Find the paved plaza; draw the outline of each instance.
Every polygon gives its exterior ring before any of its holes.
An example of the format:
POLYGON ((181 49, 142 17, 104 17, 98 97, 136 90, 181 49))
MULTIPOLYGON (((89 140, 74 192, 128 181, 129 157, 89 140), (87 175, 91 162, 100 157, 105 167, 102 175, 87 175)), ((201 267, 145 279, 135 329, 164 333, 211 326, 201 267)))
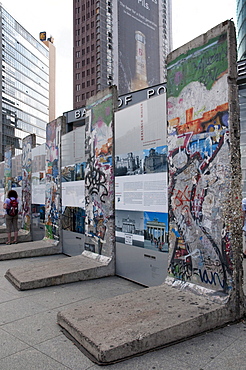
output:
MULTIPOLYGON (((24 291, 17 291, 4 276, 8 268, 19 267, 28 263, 34 264, 41 261, 50 261, 64 258, 63 254, 54 256, 40 257, 0 261, 0 370, 26 370, 33 369, 52 370, 59 369, 84 370, 88 369, 93 370, 101 368, 85 356, 62 332, 61 328, 57 323, 57 313, 62 310, 70 309, 85 303, 99 303, 104 299, 144 289, 142 286, 116 276, 81 282, 24 291)), ((229 369, 237 370, 246 368, 246 320, 199 336, 119 363, 107 366, 113 370, 127 369, 132 370, 145 370, 198 369, 202 370, 211 369, 221 370, 229 369)), ((244 270, 246 267, 246 260, 244 260, 244 270)))

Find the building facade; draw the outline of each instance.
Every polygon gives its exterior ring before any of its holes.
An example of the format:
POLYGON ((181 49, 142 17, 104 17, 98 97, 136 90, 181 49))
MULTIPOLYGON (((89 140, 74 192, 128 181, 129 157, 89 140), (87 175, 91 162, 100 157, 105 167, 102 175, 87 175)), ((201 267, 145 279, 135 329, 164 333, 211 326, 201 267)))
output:
POLYGON ((73 105, 74 109, 84 106, 86 100, 100 91, 113 84, 117 86, 120 95, 164 82, 166 73, 165 62, 167 54, 171 51, 172 46, 171 27, 171 0, 150 0, 146 1, 118 0, 73 0, 73 15, 74 19, 73 26, 73 105))
POLYGON ((238 60, 241 60, 246 59, 246 1, 244 0, 237 0, 237 7, 236 11, 237 19, 237 42, 238 56, 238 60))
POLYGON ((30 134, 35 134, 37 144, 41 144, 45 142, 46 132, 46 126, 49 121, 49 49, 41 42, 36 39, 28 32, 0 5, 0 23, 1 31, 0 42, 2 51, 1 60, 1 66, 2 84, 0 104, 0 117, 2 118, 0 122, 0 155, 2 160, 6 146, 12 146, 14 155, 19 154, 22 148, 22 139, 30 134))

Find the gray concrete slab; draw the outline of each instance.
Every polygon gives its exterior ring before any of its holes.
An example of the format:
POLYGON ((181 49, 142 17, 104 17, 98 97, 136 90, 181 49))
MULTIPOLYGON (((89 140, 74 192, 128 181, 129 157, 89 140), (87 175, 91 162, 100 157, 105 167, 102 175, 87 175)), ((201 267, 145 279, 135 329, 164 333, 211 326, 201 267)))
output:
POLYGON ((233 320, 233 315, 225 304, 215 303, 203 296, 173 288, 167 284, 120 296, 103 301, 100 305, 91 303, 82 305, 74 309, 58 312, 58 324, 65 329, 66 333, 78 342, 89 357, 99 364, 108 364, 188 338, 223 325, 233 320))
MULTIPOLYGON (((90 314, 96 305, 103 308, 105 298, 112 298, 123 294, 145 291, 146 288, 127 280, 114 276, 104 278, 25 291, 17 291, 4 277, 6 270, 17 266, 26 266, 27 259, 4 260, 0 262, 0 314, 3 318, 0 323, 0 368, 5 370, 42 369, 98 370, 103 368, 90 360, 73 342, 61 333, 62 328, 56 323, 58 311, 63 311, 74 308, 79 308, 87 301, 93 303, 90 314), (41 306, 41 310, 37 309, 41 306), (8 310, 11 314, 7 314, 8 310)), ((246 357, 245 347, 246 343, 246 322, 241 322, 221 328, 164 348, 111 365, 109 370, 147 370, 154 369, 163 370, 192 369, 197 368, 223 370, 238 370, 245 369, 246 357)), ((62 255, 53 256, 35 257, 28 259, 28 263, 35 265, 43 261, 47 263, 55 259, 67 259, 62 255)), ((165 304, 171 306, 170 300, 165 304)), ((246 267, 246 259, 244 259, 244 267, 246 267)), ((105 340, 105 336, 101 339, 105 340)))
POLYGON ((58 242, 50 239, 45 239, 33 242, 21 242, 19 235, 19 240, 18 244, 14 244, 8 245, 4 244, 0 245, 0 261, 12 259, 23 258, 35 257, 49 255, 57 254, 61 253, 62 249, 58 242))
POLYGON ((106 276, 114 275, 114 264, 109 258, 96 255, 90 252, 84 252, 85 254, 73 257, 68 257, 64 259, 54 260, 49 263, 29 264, 19 267, 15 267, 7 270, 5 276, 18 290, 25 290, 51 286, 86 280, 95 279, 106 276), (90 258, 92 255, 98 256, 95 258, 90 258))
MULTIPOLYGON (((31 235, 28 231, 23 229, 19 229, 18 234, 18 242, 30 242, 31 240, 31 235)), ((7 234, 5 229, 0 232, 0 244, 6 243, 7 241, 7 234)), ((12 232, 12 242, 14 238, 13 233, 12 232)))

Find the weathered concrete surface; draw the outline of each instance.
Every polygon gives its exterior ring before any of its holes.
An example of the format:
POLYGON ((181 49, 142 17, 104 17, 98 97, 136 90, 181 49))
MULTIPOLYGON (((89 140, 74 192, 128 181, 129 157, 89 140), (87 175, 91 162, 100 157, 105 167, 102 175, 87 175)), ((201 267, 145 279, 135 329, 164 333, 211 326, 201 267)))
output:
MULTIPOLYGON (((43 239, 43 240, 32 242, 21 242, 17 244, 6 245, 4 244, 0 245, 0 261, 21 258, 26 258, 42 256, 57 254, 61 253, 61 245, 53 240, 49 239, 43 239)), ((21 236, 19 236, 19 240, 21 241, 21 236)))
POLYGON ((96 259, 90 258, 89 254, 81 255, 73 257, 68 257, 61 260, 54 260, 49 263, 32 263, 7 270, 5 276, 18 290, 25 290, 38 288, 87 280, 99 278, 107 276, 114 275, 114 266, 110 263, 110 259, 102 256, 100 256, 96 259))
MULTIPOLYGON (((31 241, 31 236, 30 232, 29 232, 25 230, 21 229, 18 232, 18 241, 21 242, 27 242, 31 241)), ((6 243, 7 241, 7 236, 6 229, 4 228, 0 228, 0 244, 6 243)), ((14 239, 13 232, 12 234, 12 240, 14 239)))
POLYGON ((101 364, 106 364, 125 359, 134 355, 138 354, 179 341, 220 326, 235 320, 234 313, 225 304, 215 303, 202 296, 186 291, 181 291, 170 286, 164 284, 158 287, 153 287, 102 301, 101 305, 95 304, 84 304, 79 307, 58 313, 58 324, 82 346, 89 357, 101 364))

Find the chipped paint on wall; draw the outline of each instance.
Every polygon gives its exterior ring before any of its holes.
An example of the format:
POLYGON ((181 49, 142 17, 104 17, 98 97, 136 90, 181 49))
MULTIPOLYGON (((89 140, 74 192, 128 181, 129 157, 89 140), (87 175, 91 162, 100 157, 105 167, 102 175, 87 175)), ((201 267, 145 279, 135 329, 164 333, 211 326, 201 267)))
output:
POLYGON ((23 139, 22 160, 22 221, 22 225, 23 229, 30 231, 31 223, 31 187, 32 165, 32 148, 36 145, 36 140, 35 135, 32 134, 23 139))
POLYGON ((218 291, 226 293, 231 289, 232 271, 232 257, 229 232, 225 222, 224 205, 228 198, 228 190, 230 186, 230 153, 228 119, 228 82, 227 37, 226 33, 208 41, 203 45, 190 50, 180 56, 168 64, 168 110, 169 180, 169 215, 170 219, 169 236, 171 252, 169 256, 169 276, 178 279, 191 282, 218 291))
POLYGON ((47 238, 59 240, 59 223, 60 201, 60 140, 61 124, 58 119, 47 124, 46 133, 46 180, 45 203, 45 235, 47 238))
POLYGON ((7 147, 5 152, 4 155, 4 181, 5 195, 11 189, 12 181, 12 149, 11 147, 7 147))
POLYGON ((86 212, 85 223, 85 249, 106 256, 111 257, 114 249, 114 183, 114 175, 112 159, 113 143, 113 98, 111 92, 87 107, 85 138, 86 170, 85 168, 85 208, 86 212))

